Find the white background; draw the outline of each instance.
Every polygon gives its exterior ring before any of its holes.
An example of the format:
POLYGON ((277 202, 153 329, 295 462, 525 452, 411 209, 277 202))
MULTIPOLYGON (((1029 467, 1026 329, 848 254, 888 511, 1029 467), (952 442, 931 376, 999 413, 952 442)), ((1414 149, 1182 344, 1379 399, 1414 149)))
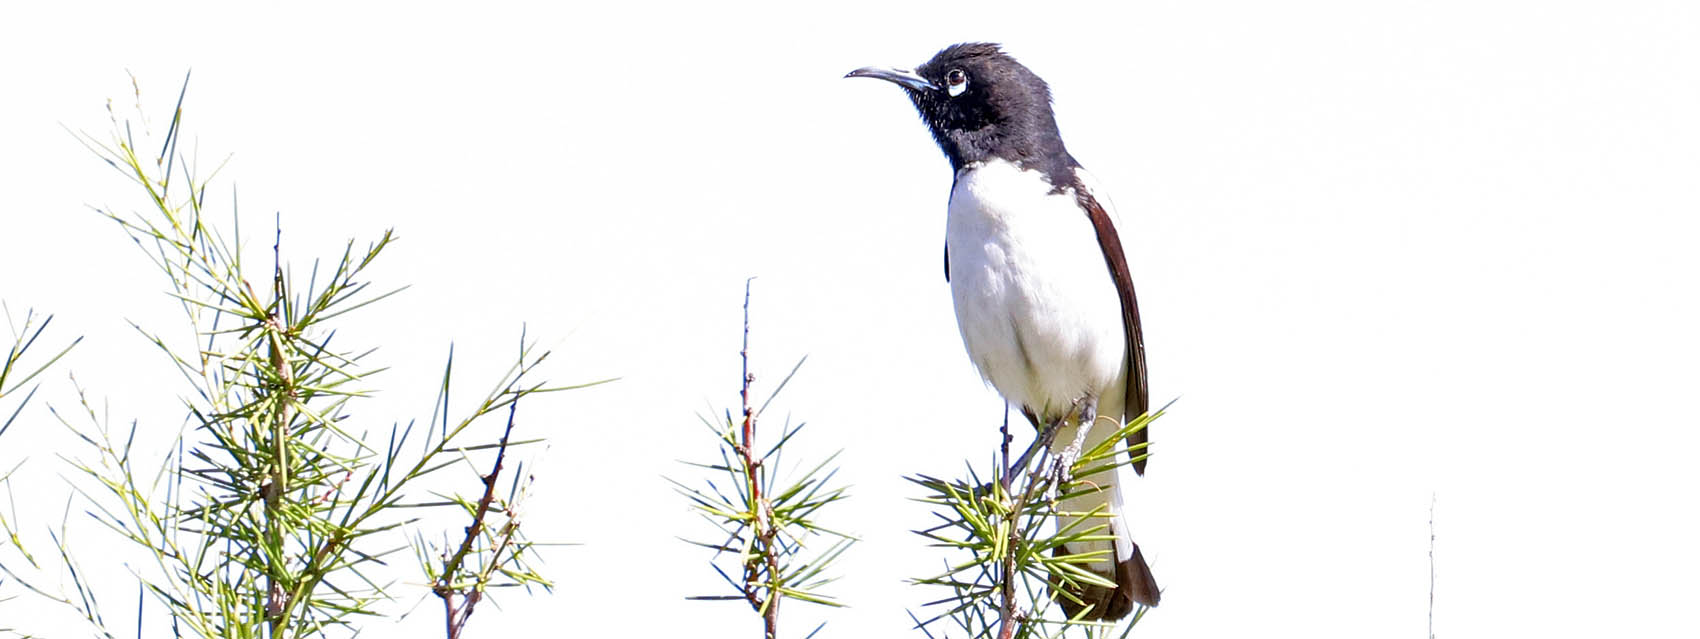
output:
MULTIPOLYGON (((556 351, 548 376, 561 384, 617 376, 621 382, 528 405, 521 427, 554 440, 531 456, 540 478, 528 525, 535 537, 584 543, 550 555, 553 595, 505 594, 474 618, 470 636, 758 636, 758 620, 738 604, 683 601, 720 588, 703 551, 675 539, 707 532, 661 477, 692 477, 677 461, 713 454, 695 414, 735 403, 742 282, 756 275, 752 346, 758 389, 768 389, 803 354, 810 359, 775 411, 810 423, 795 458, 844 449, 842 474, 855 496, 822 518, 862 536, 832 589, 851 609, 788 608, 788 637, 830 620, 822 637, 913 636, 905 610, 940 595, 903 584, 940 561, 909 531, 928 522, 903 474, 954 472, 995 445, 1000 403, 963 356, 939 263, 949 169, 896 87, 840 77, 860 65, 914 66, 953 41, 996 40, 1052 84, 1064 139, 1116 196, 1144 313, 1154 402, 1181 398, 1153 430, 1154 454, 1134 518, 1165 595, 1136 634, 1160 637, 1419 637, 1428 625, 1430 496, 1437 498, 1435 632, 1442 637, 1696 637, 1700 560, 1695 386, 1699 383, 1700 10, 1689 2, 1337 2, 980 3, 729 6, 619 3, 467 9, 461 5, 11 4, 0 25, 0 299, 57 314, 53 337, 87 336, 0 445, 0 467, 28 458, 20 509, 45 527, 65 504, 57 452, 72 451, 45 408, 72 406, 68 371, 122 423, 162 442, 178 430, 187 387, 124 322, 180 331, 162 276, 91 205, 131 211, 145 202, 65 130, 107 135, 107 99, 123 114, 139 102, 160 134, 185 71, 192 69, 186 125, 205 167, 232 156, 210 200, 227 219, 233 181, 256 253, 278 212, 297 267, 394 226, 402 238, 374 271, 379 287, 413 287, 348 319, 344 345, 379 345, 382 396, 352 410, 366 429, 425 415, 446 348, 455 342, 465 404, 508 359, 522 324, 556 351)), ((0 604, 0 625, 77 637, 82 626, 25 598, 0 604)), ((401 624, 371 623, 369 636, 432 636, 439 619, 429 601, 401 624)), ((135 587, 116 566, 104 577, 115 612, 134 606, 135 587)), ((87 527, 73 538, 89 547, 105 538, 87 527)))

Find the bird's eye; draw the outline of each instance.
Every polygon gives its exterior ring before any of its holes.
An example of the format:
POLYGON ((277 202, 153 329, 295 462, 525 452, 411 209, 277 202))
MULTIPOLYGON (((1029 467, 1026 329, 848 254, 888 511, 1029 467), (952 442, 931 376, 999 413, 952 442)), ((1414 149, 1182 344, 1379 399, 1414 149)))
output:
POLYGON ((968 85, 968 79, 966 73, 959 69, 952 69, 947 73, 946 78, 947 90, 950 96, 954 97, 959 95, 965 91, 968 85))

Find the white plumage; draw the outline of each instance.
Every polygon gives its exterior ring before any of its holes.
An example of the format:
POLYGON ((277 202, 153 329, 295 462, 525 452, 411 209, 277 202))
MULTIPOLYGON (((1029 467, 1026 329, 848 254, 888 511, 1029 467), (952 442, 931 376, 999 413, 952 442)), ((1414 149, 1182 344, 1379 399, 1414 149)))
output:
MULTIPOLYGON (((1073 187, 1057 192, 1042 174, 997 158, 964 166, 957 174, 950 201, 946 235, 951 290, 960 331, 969 355, 981 373, 1013 406, 1030 408, 1046 423, 1065 413, 1083 396, 1096 397, 1099 419, 1086 441, 1089 448, 1118 430, 1125 403, 1127 343, 1119 297, 1090 220, 1078 204, 1073 187)), ((1131 557, 1131 535, 1123 515, 1121 487, 1132 474, 1118 471, 1110 481, 1108 474, 1097 483, 1114 483, 1109 489, 1065 501, 1060 510, 1085 513, 1103 504, 1113 513, 1119 558, 1131 557)), ((1076 437, 1077 423, 1060 430, 1052 449, 1059 451, 1076 437)), ((1109 553, 1092 566, 1100 572, 1113 575, 1109 553)), ((1074 552, 1109 550, 1109 543, 1095 543, 1074 552)), ((1115 219, 1110 204, 1101 192, 1092 194, 1115 219)), ((1090 189, 1092 179, 1076 168, 1090 189)), ((1062 517, 1058 525, 1067 526, 1074 518, 1062 517)), ((1112 520, 1095 519, 1091 526, 1112 520)))
POLYGON ((950 201, 946 237, 950 263, 950 284, 959 326, 967 349, 983 376, 1013 404, 1028 407, 1042 416, 1055 416, 1087 393, 1100 398, 1100 414, 1120 414, 1126 347, 1119 299, 1089 219, 1078 206, 1073 187, 1056 194, 1041 175, 1000 159, 963 167, 958 174, 950 201))

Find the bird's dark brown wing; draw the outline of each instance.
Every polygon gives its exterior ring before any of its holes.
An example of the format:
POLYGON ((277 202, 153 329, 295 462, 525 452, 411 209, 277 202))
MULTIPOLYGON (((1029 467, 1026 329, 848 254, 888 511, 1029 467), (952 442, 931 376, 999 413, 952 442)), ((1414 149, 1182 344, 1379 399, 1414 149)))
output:
MULTIPOLYGON (((1127 349, 1128 382, 1126 386, 1125 419, 1137 418, 1148 411, 1149 395, 1140 317, 1132 279, 1123 248, 1113 221, 1105 209, 1083 183, 1076 186, 1077 202, 1088 215, 1120 298, 1127 349)), ((1144 453, 1133 448, 1148 441, 1148 429, 1139 431, 1128 438, 1127 444, 1134 457, 1144 453)), ((1143 460, 1134 464, 1135 471, 1143 475, 1145 464, 1143 460)))

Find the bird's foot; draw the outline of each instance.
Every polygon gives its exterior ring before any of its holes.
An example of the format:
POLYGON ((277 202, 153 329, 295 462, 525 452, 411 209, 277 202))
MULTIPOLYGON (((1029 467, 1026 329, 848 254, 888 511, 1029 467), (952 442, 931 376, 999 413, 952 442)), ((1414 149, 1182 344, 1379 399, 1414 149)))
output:
MULTIPOLYGON (((1096 397, 1086 396, 1075 401, 1071 414, 1078 412, 1079 416, 1078 426, 1074 438, 1061 452, 1057 457, 1054 472, 1059 487, 1066 486, 1072 479, 1072 468, 1082 453, 1085 441, 1096 419, 1096 397)), ((1069 417, 1065 415, 1052 429, 1057 429, 1069 417)))

